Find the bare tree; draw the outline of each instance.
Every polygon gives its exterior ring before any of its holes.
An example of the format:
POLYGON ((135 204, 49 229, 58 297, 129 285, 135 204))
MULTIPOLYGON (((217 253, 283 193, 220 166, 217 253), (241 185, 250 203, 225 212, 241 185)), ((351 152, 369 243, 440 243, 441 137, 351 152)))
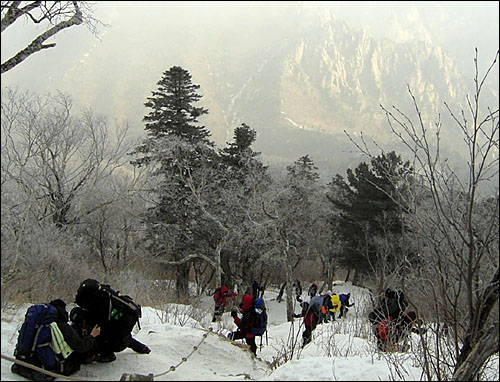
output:
MULTIPOLYGON (((420 266, 409 276, 413 281, 407 285, 414 297, 420 295, 422 313, 432 320, 446 324, 446 331, 442 331, 442 326, 437 324, 433 339, 424 341, 425 370, 429 379, 446 380, 476 380, 479 376, 483 366, 499 349, 498 307, 499 293, 499 202, 498 185, 499 163, 499 110, 482 106, 480 97, 489 74, 497 63, 498 53, 483 77, 478 76, 477 50, 474 61, 476 70, 473 98, 467 97, 467 108, 457 113, 445 102, 445 106, 462 135, 466 169, 465 173, 443 156, 443 146, 440 139, 443 125, 440 118, 432 125, 424 121, 416 98, 409 88, 416 115, 416 122, 395 107, 391 111, 381 106, 386 114, 391 131, 406 147, 413 160, 416 182, 411 185, 410 198, 406 197, 406 204, 410 206, 413 212, 409 217, 420 260, 420 266), (448 329, 451 337, 443 336, 448 329)), ((356 146, 366 155, 372 156, 365 141, 356 146)))
POLYGON ((3 74, 18 65, 31 55, 46 49, 57 46, 55 42, 45 42, 63 30, 78 25, 85 24, 95 35, 97 25, 102 23, 93 17, 93 6, 90 2, 74 1, 1 1, 1 34, 15 23, 20 23, 23 19, 38 25, 44 25, 45 30, 41 33, 25 47, 1 64, 1 73, 3 74))
MULTIPOLYGON (((84 110, 80 116, 74 116, 71 100, 68 96, 61 94, 54 96, 39 97, 28 93, 21 94, 11 89, 5 89, 2 94, 2 204, 12 218, 6 222, 2 219, 2 235, 8 227, 20 240, 26 224, 53 224, 60 229, 83 222, 86 216, 125 197, 126 193, 97 193, 102 197, 94 204, 84 203, 85 198, 91 197, 120 169, 126 164, 125 154, 132 146, 127 141, 127 127, 117 125, 114 136, 105 119, 95 115, 89 110, 84 110), (23 217, 18 224, 13 226, 16 216, 23 217), (9 190, 4 201, 4 189, 9 190)), ((10 266, 15 269, 17 254, 10 266)))

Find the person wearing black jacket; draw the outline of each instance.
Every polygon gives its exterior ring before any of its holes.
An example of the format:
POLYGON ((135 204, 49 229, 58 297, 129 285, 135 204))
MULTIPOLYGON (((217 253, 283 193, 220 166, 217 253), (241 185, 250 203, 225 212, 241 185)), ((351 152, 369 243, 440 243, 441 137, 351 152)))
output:
MULTIPOLYGON (((115 353, 123 350, 128 347, 138 353, 145 354, 149 354, 151 351, 149 347, 132 337, 131 333, 120 325, 118 325, 114 321, 110 322, 106 322, 102 324, 102 333, 97 339, 99 348, 97 357, 94 359, 98 362, 111 362, 117 359, 115 353)), ((70 319, 72 327, 79 333, 81 337, 86 335, 97 321, 95 313, 77 306, 70 311, 70 319)))
MULTIPOLYGON (((58 363, 55 369, 51 371, 68 376, 78 371, 82 363, 87 363, 97 351, 98 347, 96 338, 100 333, 100 329, 96 324, 88 335, 82 337, 68 324, 68 314, 66 310, 66 305, 64 301, 60 299, 56 299, 48 303, 56 309, 58 314, 55 320, 57 327, 62 335, 64 341, 70 349, 70 354, 65 358, 61 359, 56 357, 58 363)), ((13 364, 11 370, 15 373, 32 380, 54 380, 54 377, 46 375, 18 364, 13 364)))
POLYGON ((97 351, 98 336, 99 336, 101 330, 99 326, 95 325, 88 336, 81 337, 76 331, 68 322, 68 315, 65 302, 60 299, 56 299, 48 303, 57 309, 59 317, 56 321, 59 329, 63 335, 64 339, 73 351, 68 358, 64 360, 64 364, 63 375, 69 375, 79 370, 82 363, 90 363, 97 351))
POLYGON ((242 302, 240 306, 242 314, 242 319, 239 318, 236 310, 231 310, 231 315, 238 329, 237 331, 230 333, 228 337, 233 340, 242 339, 244 338, 247 344, 254 355, 256 355, 257 348, 255 340, 255 335, 251 333, 251 330, 254 325, 255 320, 255 316, 253 306, 253 296, 246 294, 242 298, 242 302))

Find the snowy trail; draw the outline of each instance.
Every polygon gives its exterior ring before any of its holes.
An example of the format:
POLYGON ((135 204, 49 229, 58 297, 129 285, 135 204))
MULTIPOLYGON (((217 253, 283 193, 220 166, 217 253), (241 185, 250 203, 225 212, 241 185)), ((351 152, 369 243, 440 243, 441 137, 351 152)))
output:
MULTIPOLYGON (((199 316, 193 308, 180 305, 170 306, 169 313, 144 306, 140 332, 135 328, 133 336, 153 349, 149 355, 135 353, 130 349, 117 353, 117 360, 111 363, 95 363, 84 365, 72 377, 90 381, 105 380, 119 380, 124 373, 148 375, 153 372, 155 381, 180 380, 205 381, 209 380, 230 381, 246 380, 279 381, 313 380, 318 381, 347 380, 422 380, 422 371, 414 354, 408 353, 391 354, 397 359, 397 369, 382 355, 374 351, 375 345, 369 334, 363 331, 364 325, 363 307, 367 300, 366 291, 347 284, 333 288, 336 293, 351 292, 352 300, 356 303, 345 319, 319 325, 313 333, 313 340, 304 350, 299 349, 302 339, 301 318, 291 323, 285 321, 285 302, 277 303, 277 292, 267 290, 265 295, 269 318, 267 345, 264 337, 262 349, 258 349, 256 359, 241 339, 236 344, 225 337, 228 331, 236 329, 228 312, 225 313, 221 322, 211 323, 213 304, 210 296, 205 296, 199 316), (288 362, 279 362, 277 368, 271 369, 269 365, 283 354, 293 340, 299 342, 288 362), (173 371, 168 371, 172 365, 180 365, 173 371), (208 331, 209 326, 213 328, 213 332, 208 331), (181 313, 188 310, 189 315, 181 313), (195 352, 193 346, 198 346, 195 352)), ((1 353, 11 358, 17 338, 17 331, 21 325, 28 305, 14 311, 2 308, 1 353)), ((22 377, 10 372, 11 362, 1 359, 1 381, 26 381, 22 377)), ((495 377, 491 380, 498 380, 498 358, 495 377)), ((256 342, 260 345, 260 337, 256 342)))

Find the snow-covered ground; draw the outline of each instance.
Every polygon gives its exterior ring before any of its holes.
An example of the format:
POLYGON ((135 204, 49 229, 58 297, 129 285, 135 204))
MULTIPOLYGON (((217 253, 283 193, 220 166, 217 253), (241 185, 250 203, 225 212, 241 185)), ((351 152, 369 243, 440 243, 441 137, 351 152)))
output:
MULTIPOLYGON (((258 380, 266 381, 301 380, 420 380, 424 378, 422 370, 413 352, 382 354, 376 352, 374 340, 369 332, 366 322, 366 306, 368 298, 365 290, 346 284, 340 283, 332 290, 337 293, 351 292, 351 302, 355 303, 345 319, 319 325, 313 333, 313 340, 304 350, 300 349, 302 338, 302 319, 295 319, 293 323, 286 322, 286 301, 276 302, 277 291, 266 291, 265 296, 269 316, 268 335, 262 339, 262 347, 258 347, 256 359, 247 348, 243 340, 233 342, 226 338, 227 333, 236 328, 228 312, 224 314, 222 322, 211 323, 213 301, 211 296, 204 296, 198 308, 179 305, 165 305, 165 311, 144 307, 140 331, 136 325, 133 336, 153 349, 149 355, 137 354, 129 348, 117 354, 117 360, 111 363, 94 363, 82 366, 80 371, 71 376, 83 380, 119 380, 124 373, 146 375, 153 373, 155 381, 166 380, 258 380)), ((16 310, 2 309, 1 344, 1 354, 12 357, 18 333, 28 305, 16 310)), ((11 361, 1 359, 1 380, 21 381, 26 379, 10 372, 11 361)), ((498 364, 492 378, 498 381, 498 364)), ((296 302, 296 313, 301 310, 296 302)), ((419 341, 416 335, 412 341, 419 341)), ((257 346, 261 342, 257 337, 257 346)), ((70 303, 68 311, 73 307, 70 303)))

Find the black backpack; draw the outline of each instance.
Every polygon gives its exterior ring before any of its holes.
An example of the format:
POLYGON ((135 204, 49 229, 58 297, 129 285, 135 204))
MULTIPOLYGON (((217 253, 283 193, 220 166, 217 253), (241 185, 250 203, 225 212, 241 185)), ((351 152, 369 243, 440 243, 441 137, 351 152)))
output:
POLYGON ((91 312, 97 323, 102 326, 115 320, 126 331, 131 332, 136 322, 140 328, 140 319, 142 316, 142 310, 140 305, 134 302, 130 296, 124 295, 112 289, 109 285, 100 283, 93 279, 87 279, 79 286, 75 299, 75 303, 87 311, 91 312))

